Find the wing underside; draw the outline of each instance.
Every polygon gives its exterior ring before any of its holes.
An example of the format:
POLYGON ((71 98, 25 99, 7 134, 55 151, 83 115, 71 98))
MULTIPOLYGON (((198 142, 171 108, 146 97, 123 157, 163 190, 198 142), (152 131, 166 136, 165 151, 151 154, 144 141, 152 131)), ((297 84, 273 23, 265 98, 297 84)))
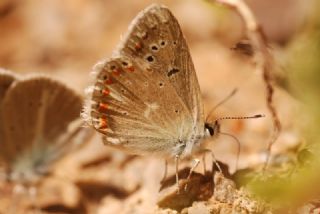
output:
POLYGON ((177 21, 167 8, 158 5, 154 5, 141 12, 133 22, 127 35, 112 58, 98 64, 95 68, 96 82, 91 89, 91 98, 86 106, 84 117, 100 132, 104 134, 104 143, 138 153, 148 152, 161 153, 172 152, 182 142, 187 141, 203 134, 203 110, 197 78, 187 45, 177 21))

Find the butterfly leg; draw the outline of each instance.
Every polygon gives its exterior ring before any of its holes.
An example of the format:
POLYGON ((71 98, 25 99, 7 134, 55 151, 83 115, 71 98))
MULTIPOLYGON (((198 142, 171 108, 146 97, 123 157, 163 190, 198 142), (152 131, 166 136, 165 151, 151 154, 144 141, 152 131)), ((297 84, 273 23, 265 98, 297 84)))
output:
POLYGON ((179 159, 180 157, 181 156, 177 155, 175 157, 175 169, 176 173, 175 171, 176 181, 177 191, 179 195, 180 190, 178 189, 180 189, 179 182, 179 177, 178 173, 179 167, 178 168, 179 163, 179 159))
POLYGON ((222 170, 216 159, 214 154, 213 151, 212 151, 208 149, 203 149, 205 150, 201 150, 205 153, 210 153, 213 161, 219 171, 222 173, 222 170))
POLYGON ((186 184, 184 189, 186 192, 188 184, 188 183, 190 180, 191 176, 193 172, 200 162, 200 160, 195 158, 194 160, 193 158, 193 164, 189 172, 189 174, 187 178, 187 184, 186 184))
POLYGON ((168 162, 169 161, 165 160, 164 170, 164 174, 162 179, 161 179, 160 183, 163 183, 165 180, 167 176, 168 166, 168 162))
POLYGON ((204 153, 202 157, 202 162, 203 166, 204 176, 206 173, 206 153, 204 153))

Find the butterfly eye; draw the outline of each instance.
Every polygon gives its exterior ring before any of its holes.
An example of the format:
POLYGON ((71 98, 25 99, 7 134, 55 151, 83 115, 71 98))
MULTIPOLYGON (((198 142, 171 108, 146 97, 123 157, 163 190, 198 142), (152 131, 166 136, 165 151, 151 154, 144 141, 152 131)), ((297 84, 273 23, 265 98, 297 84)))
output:
POLYGON ((159 86, 161 89, 164 85, 164 83, 160 82, 159 85, 159 86))
POLYGON ((175 41, 173 41, 173 45, 176 46, 177 44, 177 42, 175 41))
POLYGON ((215 130, 213 129, 215 128, 210 125, 211 124, 205 123, 205 129, 209 132, 210 136, 212 136, 216 133, 214 132, 215 130))

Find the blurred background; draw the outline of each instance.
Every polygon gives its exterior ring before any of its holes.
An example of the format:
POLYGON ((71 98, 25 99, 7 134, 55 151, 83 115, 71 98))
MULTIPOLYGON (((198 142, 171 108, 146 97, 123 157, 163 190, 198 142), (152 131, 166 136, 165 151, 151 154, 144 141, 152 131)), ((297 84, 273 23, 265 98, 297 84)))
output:
MULTIPOLYGON (((95 63, 110 56, 130 23, 137 13, 152 3, 156 2, 168 6, 179 22, 188 43, 195 66, 207 112, 219 102, 229 95, 232 90, 237 88, 239 92, 215 112, 215 117, 232 116, 247 116, 257 114, 266 114, 265 118, 253 120, 223 121, 221 129, 237 137, 241 144, 241 154, 238 168, 254 167, 263 163, 266 156, 265 150, 272 130, 272 122, 265 103, 265 87, 261 74, 255 72, 255 65, 251 56, 232 49, 237 43, 246 39, 245 29, 240 16, 231 10, 208 1, 194 0, 156 1, 140 0, 136 1, 86 0, 0 0, 0 67, 22 74, 35 73, 45 73, 65 83, 84 97, 84 88, 91 84, 90 73, 95 63)), ((85 147, 69 155, 57 165, 53 174, 42 183, 39 189, 38 204, 45 212, 68 213, 154 213, 157 196, 164 167, 163 160, 147 157, 130 156, 119 151, 103 146, 99 135, 95 135, 85 147)), ((274 70, 275 90, 274 101, 283 129, 272 150, 273 157, 284 157, 289 159, 307 142, 305 130, 317 135, 309 129, 309 122, 305 114, 318 115, 316 110, 319 105, 317 82, 313 77, 319 77, 318 71, 319 41, 319 18, 314 11, 320 5, 311 0, 246 0, 261 25, 269 43, 269 49, 274 56, 275 66, 274 70)), ((236 144, 232 138, 221 136, 214 140, 210 145, 218 160, 228 164, 230 171, 235 172, 236 144)), ((5 213, 4 208, 10 199, 1 198, 0 213, 5 213)), ((172 164, 168 167, 170 176, 175 172, 172 164)), ((27 208, 20 213, 27 212, 27 208)))

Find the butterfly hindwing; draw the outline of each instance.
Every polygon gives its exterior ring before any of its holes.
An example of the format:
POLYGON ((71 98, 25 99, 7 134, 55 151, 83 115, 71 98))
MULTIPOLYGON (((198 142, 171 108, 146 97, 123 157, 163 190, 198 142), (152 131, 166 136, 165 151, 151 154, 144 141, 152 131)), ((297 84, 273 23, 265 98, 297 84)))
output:
POLYGON ((86 111, 92 119, 92 123, 97 130, 106 135, 105 142, 109 144, 115 144, 119 147, 130 147, 131 152, 136 151, 143 151, 160 150, 160 147, 170 147, 170 141, 176 141, 175 137, 179 130, 179 124, 182 124, 185 119, 190 123, 192 118, 188 116, 188 111, 170 83, 159 74, 144 68, 144 63, 138 60, 133 61, 128 58, 119 56, 105 61, 96 66, 96 82, 92 90, 92 102, 89 103, 86 111), (172 93, 167 93, 169 88, 172 93), (166 141, 167 145, 163 146, 166 141))

